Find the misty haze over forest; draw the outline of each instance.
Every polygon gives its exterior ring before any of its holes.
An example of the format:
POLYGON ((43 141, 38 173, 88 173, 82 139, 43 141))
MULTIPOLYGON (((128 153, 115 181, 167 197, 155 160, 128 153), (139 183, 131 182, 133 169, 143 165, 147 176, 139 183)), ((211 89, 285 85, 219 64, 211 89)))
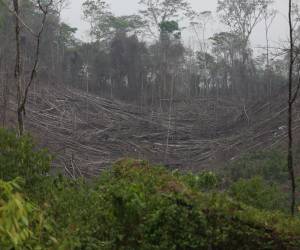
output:
POLYGON ((218 250, 255 249, 300 250, 300 136, 300 108, 298 95, 300 90, 300 10, 296 0, 92 0, 0 0, 0 249, 126 249, 180 249, 218 250))
MULTIPOLYGON (((67 23, 72 25, 78 29, 76 35, 79 39, 88 40, 89 24, 83 18, 82 6, 83 0, 78 1, 70 1, 62 11, 62 20, 67 23)), ((278 13, 271 28, 270 36, 273 43, 277 45, 288 40, 288 16, 287 18, 288 8, 285 1, 276 0, 273 4, 278 13)), ((220 32, 223 28, 218 19, 217 10, 217 0, 204 1, 192 0, 190 2, 193 8, 199 12, 208 11, 212 11, 214 19, 210 24, 208 30, 210 36, 215 32, 220 32)), ((138 13, 139 9, 138 0, 121 1, 117 0, 110 0, 106 2, 110 5, 113 12, 119 15, 126 15, 136 13, 138 13)), ((254 46, 264 46, 266 42, 265 39, 264 24, 260 22, 254 30, 253 35, 251 39, 254 46)), ((194 39, 193 32, 188 25, 184 25, 186 29, 184 32, 184 39, 186 43, 190 43, 194 39)))

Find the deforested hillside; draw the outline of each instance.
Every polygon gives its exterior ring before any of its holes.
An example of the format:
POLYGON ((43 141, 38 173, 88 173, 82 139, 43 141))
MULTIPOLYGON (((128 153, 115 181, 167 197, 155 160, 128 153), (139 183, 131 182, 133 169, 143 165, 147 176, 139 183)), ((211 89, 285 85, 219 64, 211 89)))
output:
MULTIPOLYGON (((87 176, 96 175, 102 170, 118 159, 124 157, 131 157, 139 159, 147 159, 153 162, 164 164, 172 168, 191 169, 197 170, 207 168, 212 164, 221 165, 240 156, 246 152, 270 148, 284 144, 287 135, 286 120, 286 106, 284 100, 284 94, 277 95, 272 103, 261 101, 250 106, 249 110, 229 100, 221 99, 217 102, 212 100, 199 98, 191 101, 177 101, 170 113, 168 105, 163 109, 140 106, 113 100, 86 93, 80 90, 58 86, 43 86, 36 89, 35 93, 30 96, 25 123, 27 128, 34 136, 41 146, 47 146, 55 156, 55 164, 69 175, 82 175, 87 176)), ((299 121, 297 117, 295 131, 298 131, 299 121)), ((299 110, 296 108, 295 116, 299 117, 299 110)))

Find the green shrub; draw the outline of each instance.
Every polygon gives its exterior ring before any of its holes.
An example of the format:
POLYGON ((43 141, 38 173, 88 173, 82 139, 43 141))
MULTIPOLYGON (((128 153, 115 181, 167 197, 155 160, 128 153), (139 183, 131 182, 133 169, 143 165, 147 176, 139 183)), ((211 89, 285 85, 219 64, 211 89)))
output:
POLYGON ((115 164, 112 170, 103 173, 99 180, 95 182, 72 181, 55 179, 45 182, 48 190, 41 203, 47 202, 45 209, 50 217, 55 218, 56 225, 55 229, 60 236, 62 249, 187 249, 220 249, 233 250, 242 248, 247 249, 296 249, 300 244, 300 221, 296 219, 291 219, 279 213, 265 212, 252 208, 230 198, 226 194, 213 192, 205 193, 198 192, 198 186, 193 187, 188 183, 182 181, 183 177, 178 174, 173 174, 164 168, 151 166, 147 163, 133 160, 124 160, 115 164))
POLYGON ((60 244, 62 245, 61 249, 102 249, 103 243, 109 230, 107 228, 111 223, 109 215, 112 211, 106 210, 106 204, 102 197, 101 193, 96 192, 95 188, 90 182, 89 184, 82 181, 74 181, 61 178, 57 179, 51 178, 44 182, 48 191, 39 196, 39 203, 43 203, 43 207, 47 212, 48 216, 55 219, 55 230, 63 240, 60 244))
POLYGON ((186 173, 188 174, 179 173, 177 176, 185 183, 190 187, 196 189, 200 191, 211 191, 216 190, 219 184, 219 180, 218 176, 214 173, 210 171, 203 171, 205 172, 195 173, 186 173))
POLYGON ((285 153, 281 151, 277 150, 266 150, 262 151, 259 151, 247 154, 237 160, 232 162, 227 166, 225 170, 225 174, 228 180, 234 182, 240 179, 250 179, 256 176, 260 176, 269 181, 283 183, 288 180, 287 163, 287 158, 285 153))
POLYGON ((20 179, 9 182, 0 181, 0 245, 2 250, 21 249, 19 250, 28 249, 46 249, 47 247, 54 246, 56 242, 55 238, 51 236, 51 226, 43 216, 42 212, 31 203, 26 200, 19 192, 21 188, 19 184, 20 179))
POLYGON ((32 139, 30 136, 26 135, 20 138, 13 132, 9 132, 3 129, 0 129, 0 179, 9 181, 14 179, 17 177, 21 177, 25 179, 27 184, 31 184, 36 178, 46 174, 48 172, 51 158, 48 153, 44 150, 36 150, 32 139))
POLYGON ((277 184, 273 183, 269 183, 265 181, 262 177, 255 177, 248 180, 242 179, 233 184, 230 188, 229 192, 232 197, 238 201, 242 202, 248 205, 255 207, 259 209, 274 210, 286 210, 287 198, 286 196, 277 184))

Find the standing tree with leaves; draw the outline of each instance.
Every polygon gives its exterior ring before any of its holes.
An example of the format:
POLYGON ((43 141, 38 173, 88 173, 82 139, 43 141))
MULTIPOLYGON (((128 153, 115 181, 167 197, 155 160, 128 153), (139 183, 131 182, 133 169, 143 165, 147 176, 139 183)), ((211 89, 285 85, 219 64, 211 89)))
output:
POLYGON ((222 23, 224 23, 232 32, 237 34, 241 39, 243 51, 242 52, 242 60, 241 77, 245 85, 243 90, 243 94, 244 102, 248 101, 250 88, 249 83, 247 76, 246 64, 249 59, 249 51, 248 49, 251 35, 253 31, 256 26, 261 20, 263 16, 264 11, 271 2, 271 0, 219 0, 217 10, 220 15, 222 23))
MULTIPOLYGON (((160 101, 160 106, 162 105, 161 100, 169 97, 170 89, 171 89, 170 82, 171 61, 172 52, 177 46, 178 52, 183 52, 180 40, 181 36, 181 31, 179 21, 183 18, 189 17, 192 18, 193 12, 188 1, 184 0, 141 0, 139 3, 142 8, 140 12, 144 19, 146 29, 145 33, 155 38, 156 41, 154 54, 158 61, 155 64, 155 73, 157 81, 159 81, 154 84, 158 84, 158 94, 160 101)), ((182 53, 177 53, 178 57, 176 58, 172 58, 173 61, 177 61, 182 55, 182 53)))
POLYGON ((115 16, 111 11, 108 4, 104 1, 100 0, 86 0, 83 4, 84 17, 90 24, 90 34, 96 41, 111 40, 118 32, 123 32, 127 33, 130 32, 138 33, 143 25, 143 23, 140 16, 136 15, 119 16, 115 16))
POLYGON ((207 92, 209 87, 209 72, 208 67, 209 61, 207 60, 208 58, 209 47, 206 35, 207 29, 208 24, 212 21, 212 12, 210 11, 206 11, 199 13, 195 14, 194 19, 191 23, 191 25, 192 29, 195 34, 197 42, 199 47, 198 58, 199 62, 202 61, 201 64, 204 67, 200 67, 204 88, 204 91, 207 92))
POLYGON ((176 20, 177 22, 184 17, 192 17, 193 13, 191 10, 190 4, 185 0, 140 0, 139 4, 143 7, 140 12, 145 20, 148 33, 155 37, 159 37, 162 30, 161 28, 161 24, 172 21, 176 20))

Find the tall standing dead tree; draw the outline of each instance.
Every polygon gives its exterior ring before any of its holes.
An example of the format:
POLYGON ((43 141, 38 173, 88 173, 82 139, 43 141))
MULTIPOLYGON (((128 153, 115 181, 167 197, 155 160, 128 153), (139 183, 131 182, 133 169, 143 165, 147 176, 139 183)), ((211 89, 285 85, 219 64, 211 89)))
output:
POLYGON ((294 70, 295 62, 297 58, 297 53, 295 53, 294 27, 293 18, 293 1, 289 0, 289 36, 290 41, 289 56, 289 66, 288 89, 288 167, 289 175, 291 183, 291 213, 294 217, 295 212, 296 200, 296 187, 295 174, 294 165, 293 144, 293 107, 295 102, 297 98, 300 87, 300 79, 295 92, 294 91, 294 70))
POLYGON ((272 79, 271 74, 272 74, 271 70, 270 55, 270 30, 273 23, 277 15, 277 11, 271 7, 271 2, 270 5, 266 5, 264 9, 263 16, 264 23, 265 29, 266 49, 266 72, 268 81, 267 86, 267 94, 269 99, 270 105, 270 109, 271 107, 271 100, 270 100, 272 96, 272 79))
POLYGON ((40 28, 37 33, 32 30, 25 22, 21 17, 20 5, 19 0, 13 0, 13 10, 4 0, 0 0, 9 10, 15 17, 15 31, 16 53, 15 71, 14 73, 17 89, 17 114, 19 135, 22 135, 24 132, 24 117, 26 114, 26 105, 30 88, 35 78, 39 61, 41 41, 46 22, 46 19, 50 8, 53 4, 54 0, 44 1, 40 0, 36 0, 36 5, 38 9, 42 14, 42 19, 40 28), (35 39, 36 45, 34 55, 34 60, 30 75, 30 76, 27 82, 23 83, 22 78, 21 63, 21 43, 20 39, 21 35, 21 28, 22 26, 26 29, 31 33, 35 39))
MULTIPOLYGON (((15 16, 15 32, 16 52, 15 66, 15 70, 14 74, 17 87, 17 102, 18 108, 20 105, 22 88, 21 75, 21 57, 20 38, 20 18, 19 20, 20 15, 19 0, 13 0, 13 4, 15 16)), ((19 112, 17 110, 18 116, 18 118, 19 132, 21 136, 23 133, 23 117, 19 116, 19 112)))

